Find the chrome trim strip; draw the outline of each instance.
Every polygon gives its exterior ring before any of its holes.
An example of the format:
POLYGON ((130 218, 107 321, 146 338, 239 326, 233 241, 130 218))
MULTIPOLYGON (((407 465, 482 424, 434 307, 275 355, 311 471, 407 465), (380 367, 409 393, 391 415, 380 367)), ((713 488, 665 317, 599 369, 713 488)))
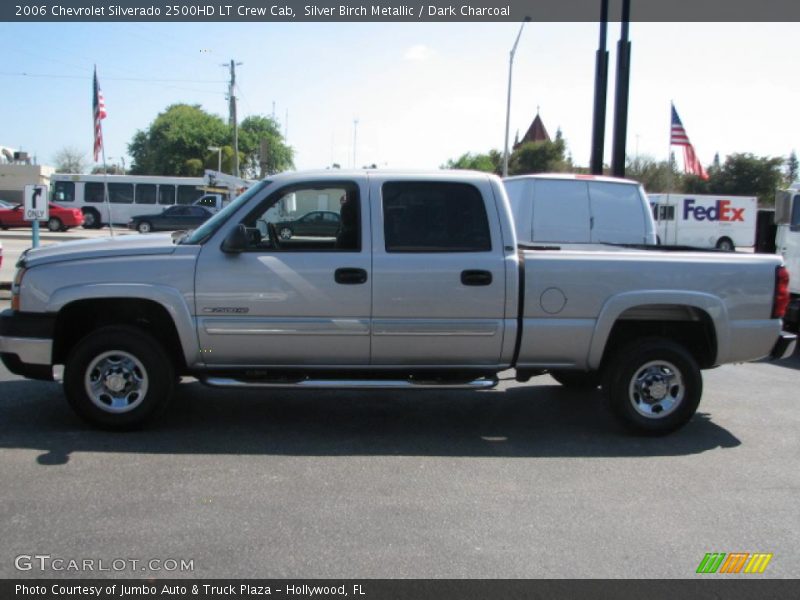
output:
POLYGON ((365 336, 370 334, 369 322, 365 320, 353 319, 301 319, 289 320, 244 318, 240 320, 201 319, 204 330, 208 335, 328 335, 365 336))
POLYGON ((201 382, 213 387, 232 388, 316 388, 355 389, 487 389, 495 387, 498 383, 498 379, 477 379, 469 382, 454 384, 440 384, 422 381, 418 383, 408 380, 365 380, 305 379, 295 382, 268 382, 248 381, 232 378, 210 377, 201 379, 201 382))
POLYGON ((466 337, 491 337, 497 335, 502 329, 502 320, 418 320, 414 319, 398 320, 374 319, 373 324, 373 336, 422 336, 451 337, 455 336, 466 337))
POLYGON ((9 353, 17 355, 22 362, 28 364, 43 365, 47 365, 51 364, 52 350, 53 343, 51 339, 14 337, 0 337, 0 353, 9 353))

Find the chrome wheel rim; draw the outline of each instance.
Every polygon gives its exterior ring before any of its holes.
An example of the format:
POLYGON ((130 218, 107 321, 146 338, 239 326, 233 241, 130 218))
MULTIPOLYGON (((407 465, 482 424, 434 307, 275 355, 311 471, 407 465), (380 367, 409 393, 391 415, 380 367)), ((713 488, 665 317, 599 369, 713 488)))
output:
POLYGON ((140 223, 138 228, 140 233, 149 233, 151 228, 150 229, 150 225, 147 223, 140 223))
POLYGON ((650 419, 662 419, 675 412, 686 396, 686 387, 679 369, 672 363, 662 360, 649 362, 639 367, 631 379, 629 387, 629 399, 634 409, 638 414, 650 419))
POLYGON ((48 229, 53 232, 58 231, 61 227, 61 223, 57 220, 59 219, 51 218, 48 222, 48 229))
POLYGON ((280 230, 280 237, 285 240, 287 240, 291 238, 292 237, 292 233, 291 229, 287 228, 284 228, 280 230))
POLYGON ((141 362, 134 356, 126 352, 116 350, 100 354, 92 361, 86 370, 85 379, 85 389, 92 403, 103 411, 117 414, 132 411, 142 403, 147 393, 148 387, 148 377, 147 372, 141 362))
POLYGON ((89 227, 93 226, 96 222, 96 218, 92 212, 87 212, 85 213, 84 214, 84 225, 88 226, 89 227))

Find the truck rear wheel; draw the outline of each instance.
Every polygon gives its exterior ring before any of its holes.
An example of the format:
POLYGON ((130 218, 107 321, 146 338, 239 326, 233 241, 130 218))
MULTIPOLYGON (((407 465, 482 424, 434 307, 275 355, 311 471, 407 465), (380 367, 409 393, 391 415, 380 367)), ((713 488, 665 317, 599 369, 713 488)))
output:
POLYGON ((67 358, 64 373, 64 389, 68 402, 81 417, 90 423, 101 428, 120 430, 138 428, 165 407, 174 392, 175 373, 171 361, 162 347, 153 337, 138 328, 127 326, 107 326, 94 331, 77 343, 67 358))
POLYGON ((716 246, 717 249, 728 252, 732 252, 735 251, 735 246, 733 242, 730 238, 726 237, 722 237, 717 241, 716 246))
POLYGON ((648 338, 623 346, 609 360, 604 370, 603 391, 612 413, 624 425, 636 433, 648 435, 663 435, 678 429, 687 423, 696 412, 702 393, 702 374, 693 356, 683 347, 669 340, 660 338, 648 338))

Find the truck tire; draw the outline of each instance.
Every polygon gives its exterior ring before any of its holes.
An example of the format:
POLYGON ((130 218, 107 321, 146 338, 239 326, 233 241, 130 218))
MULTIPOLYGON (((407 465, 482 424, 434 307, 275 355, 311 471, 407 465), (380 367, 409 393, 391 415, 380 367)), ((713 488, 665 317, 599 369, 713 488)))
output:
POLYGON ((733 242, 730 238, 726 237, 722 237, 717 241, 716 246, 717 249, 728 252, 732 252, 735 251, 735 246, 733 242))
POLYGON ((70 405, 83 419, 95 426, 106 429, 123 430, 138 428, 166 407, 174 391, 175 373, 171 360, 155 338, 138 328, 129 326, 108 326, 93 331, 77 343, 66 360, 63 383, 65 394, 70 405))
POLYGON ((608 360, 603 373, 603 392, 614 416, 626 427, 636 433, 647 435, 664 435, 681 427, 689 421, 696 412, 702 393, 702 375, 699 367, 693 356, 682 346, 664 338, 647 338, 623 346, 608 360))
POLYGON ((83 228, 88 229, 97 229, 101 227, 101 221, 99 213, 93 207, 88 209, 84 209, 83 213, 84 219, 83 228))
POLYGON ((587 390, 597 388, 601 382, 600 374, 595 371, 589 371, 549 370, 550 376, 563 386, 572 389, 583 389, 587 390))

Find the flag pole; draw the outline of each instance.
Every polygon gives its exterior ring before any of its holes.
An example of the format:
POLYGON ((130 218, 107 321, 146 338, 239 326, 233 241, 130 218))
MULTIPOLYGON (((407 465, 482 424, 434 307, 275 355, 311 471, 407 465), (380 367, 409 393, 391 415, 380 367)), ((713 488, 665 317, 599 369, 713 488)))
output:
MULTIPOLYGON (((95 63, 93 73, 93 106, 94 128, 94 159, 97 163, 98 145, 101 152, 103 169, 103 182, 104 194, 103 201, 106 207, 108 216, 110 233, 112 239, 115 234, 113 224, 113 220, 109 196, 107 167, 104 142, 102 135, 102 121, 106 116, 104 101, 102 97, 98 82, 96 65, 95 63)), ((102 219, 100 219, 100 225, 102 225, 102 219)))
POLYGON ((104 144, 101 147, 103 170, 104 192, 104 201, 108 212, 110 235, 113 239, 115 235, 111 208, 109 196, 108 183, 108 177, 104 144))

